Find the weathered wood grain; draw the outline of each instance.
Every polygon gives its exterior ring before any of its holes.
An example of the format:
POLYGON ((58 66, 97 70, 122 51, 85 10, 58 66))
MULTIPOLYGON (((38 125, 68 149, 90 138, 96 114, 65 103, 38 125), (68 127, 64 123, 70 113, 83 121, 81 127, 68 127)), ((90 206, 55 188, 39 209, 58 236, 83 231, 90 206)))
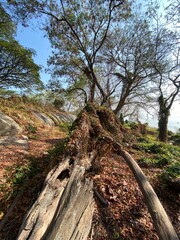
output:
POLYGON ((139 166, 129 153, 119 148, 119 152, 120 154, 124 159, 132 171, 136 179, 145 199, 147 205, 155 226, 158 236, 160 240, 177 240, 179 239, 166 212, 163 207, 156 194, 143 172, 139 166))
POLYGON ((29 240, 52 239, 50 240, 57 239, 65 240, 72 239, 87 239, 91 226, 93 210, 93 201, 92 182, 84 177, 85 169, 83 166, 76 165, 74 167, 70 165, 69 159, 67 159, 49 173, 45 181, 43 189, 38 198, 26 216, 20 229, 19 233, 18 240, 23 240, 27 239, 29 240))

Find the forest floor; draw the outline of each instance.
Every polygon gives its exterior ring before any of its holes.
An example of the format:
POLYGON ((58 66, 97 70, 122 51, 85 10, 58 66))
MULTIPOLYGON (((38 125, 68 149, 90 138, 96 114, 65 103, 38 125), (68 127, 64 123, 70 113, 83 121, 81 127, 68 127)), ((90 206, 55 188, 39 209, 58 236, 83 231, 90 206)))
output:
POLYGON ((2 147, 1 145, 0 154, 0 221, 5 217, 7 217, 6 221, 5 225, 4 225, 0 234, 0 240, 5 239, 16 239, 19 227, 25 214, 36 199, 37 196, 41 189, 43 183, 47 174, 53 167, 56 163, 57 159, 50 159, 50 155, 48 151, 53 151, 55 145, 63 141, 66 136, 65 132, 61 131, 56 127, 50 127, 46 126, 38 129, 31 137, 28 142, 28 149, 23 149, 25 147, 14 144, 2 147), (7 212, 9 216, 7 216, 7 212))
MULTIPOLYGON (((23 218, 37 197, 39 192, 41 191, 42 185, 47 174, 58 161, 61 157, 54 153, 55 146, 63 142, 67 134, 56 127, 42 127, 37 130, 29 140, 29 145, 27 150, 21 146, 9 145, 1 148, 0 151, 0 219, 3 223, 3 219, 7 220, 2 229, 0 235, 0 240, 12 240, 16 239, 23 218)), ((154 229, 152 221, 146 206, 141 192, 132 173, 123 159, 119 156, 115 155, 109 151, 109 154, 103 157, 97 164, 89 176, 93 179, 95 192, 95 208, 91 235, 94 240, 116 239, 143 240, 154 240, 158 239, 157 235, 154 229)), ((180 205, 179 196, 170 189, 165 187, 158 178, 159 174, 162 170, 161 168, 142 168, 157 193, 177 232, 180 232, 180 211, 179 213, 180 205)), ((132 148, 128 147, 126 150, 136 159, 139 157, 137 152, 132 148)))
MULTIPOLYGON (((94 228, 93 231, 94 236, 93 239, 100 240, 106 239, 137 240, 141 239, 146 240, 152 240, 159 239, 153 226, 153 223, 141 192, 135 179, 131 171, 125 162, 122 157, 110 154, 102 159, 102 160, 99 164, 99 173, 93 175, 94 184, 103 198, 105 202, 102 202, 96 197, 95 211, 93 223, 94 228)), ((175 227, 177 232, 180 232, 180 202, 179 196, 168 188, 165 188, 163 182, 162 185, 158 177, 162 170, 158 168, 142 168, 143 171, 152 185, 172 222, 173 226, 175 227)), ((132 150, 128 149, 126 150, 130 151, 132 150)), ((136 158, 135 154, 133 157, 136 158)))

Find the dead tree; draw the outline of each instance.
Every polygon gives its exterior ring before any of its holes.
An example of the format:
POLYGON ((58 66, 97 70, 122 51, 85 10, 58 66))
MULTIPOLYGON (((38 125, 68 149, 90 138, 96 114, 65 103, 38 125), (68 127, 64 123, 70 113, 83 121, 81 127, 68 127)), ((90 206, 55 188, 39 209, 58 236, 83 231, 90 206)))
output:
POLYGON ((37 200, 25 217, 19 232, 18 240, 31 240, 49 239, 53 240, 58 239, 64 240, 81 239, 87 240, 91 227, 93 212, 93 184, 88 171, 95 164, 94 160, 100 152, 99 150, 104 143, 111 147, 115 152, 123 157, 132 171, 144 196, 154 223, 159 239, 164 240, 178 240, 178 237, 164 209, 159 201, 157 196, 141 170, 137 164, 128 153, 123 150, 121 145, 121 141, 125 131, 114 114, 110 111, 103 107, 98 107, 88 104, 84 110, 74 123, 69 142, 64 150, 64 154, 61 158, 59 163, 47 176, 42 190, 37 200))

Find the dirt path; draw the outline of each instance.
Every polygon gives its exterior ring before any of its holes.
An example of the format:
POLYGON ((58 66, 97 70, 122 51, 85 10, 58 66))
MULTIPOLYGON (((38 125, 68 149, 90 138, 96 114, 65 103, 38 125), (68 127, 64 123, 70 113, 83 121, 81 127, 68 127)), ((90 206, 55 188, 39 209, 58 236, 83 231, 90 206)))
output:
POLYGON ((18 164, 30 156, 36 157, 36 158, 47 154, 47 150, 56 143, 59 139, 63 139, 66 135, 65 133, 59 131, 58 128, 54 127, 45 127, 47 128, 42 128, 37 131, 33 136, 33 137, 28 140, 28 148, 26 148, 26 146, 18 144, 10 144, 5 146, 1 146, 0 153, 0 181, 1 185, 3 183, 5 179, 3 177, 6 168, 11 166, 17 163, 18 164))
POLYGON ((24 146, 13 144, 2 147, 1 146, 0 155, 0 221, 6 215, 12 205, 14 201, 16 201, 15 205, 10 214, 0 234, 0 239, 15 239, 23 217, 26 212, 36 198, 38 193, 40 190, 47 173, 53 165, 55 163, 49 157, 48 150, 53 148, 55 144, 63 140, 66 136, 65 132, 60 132, 58 128, 54 127, 47 127, 45 128, 41 128, 35 133, 31 137, 28 141, 28 149, 24 148, 24 146), (27 181, 23 175, 26 170, 29 174, 27 181), (32 176, 28 172, 32 171, 32 176), (21 177, 23 178, 21 181, 21 177), (11 180, 15 178, 15 180, 11 180), (20 190, 20 194, 18 194, 20 190))

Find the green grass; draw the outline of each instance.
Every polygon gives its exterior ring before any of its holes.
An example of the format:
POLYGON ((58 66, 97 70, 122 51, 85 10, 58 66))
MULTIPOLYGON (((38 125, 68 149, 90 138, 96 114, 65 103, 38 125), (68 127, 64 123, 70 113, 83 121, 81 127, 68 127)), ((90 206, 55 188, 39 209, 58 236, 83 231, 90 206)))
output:
POLYGON ((180 147, 171 144, 159 142, 153 138, 155 137, 153 136, 149 135, 145 137, 141 137, 137 139, 139 141, 135 144, 135 148, 139 151, 142 152, 144 156, 137 160, 141 167, 156 167, 163 168, 163 172, 161 177, 164 179, 175 178, 180 177, 180 147))

